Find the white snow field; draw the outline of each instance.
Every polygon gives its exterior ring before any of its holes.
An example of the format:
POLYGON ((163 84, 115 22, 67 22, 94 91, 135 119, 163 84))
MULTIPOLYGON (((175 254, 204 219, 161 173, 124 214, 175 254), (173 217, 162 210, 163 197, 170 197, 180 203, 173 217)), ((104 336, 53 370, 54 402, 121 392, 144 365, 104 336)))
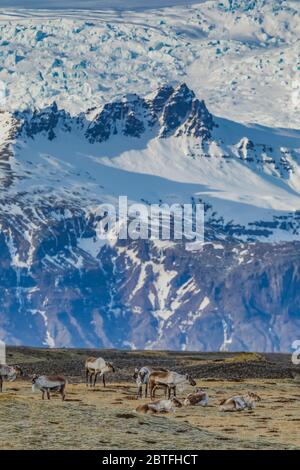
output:
MULTIPOLYGON (((63 2, 56 11, 57 2, 43 2, 44 9, 33 9, 38 2, 10 2, 10 10, 2 0, 0 16, 0 79, 6 87, 2 107, 7 112, 0 115, 0 137, 2 142, 9 140, 11 123, 9 113, 18 110, 42 108, 54 102, 74 116, 92 109, 87 115, 91 120, 105 102, 120 99, 133 92, 145 97, 162 85, 186 82, 199 99, 204 99, 217 124, 207 151, 211 159, 198 155, 195 138, 140 139, 112 136, 107 143, 92 145, 74 133, 57 132, 57 138, 52 141, 42 135, 29 142, 18 142, 13 150, 15 157, 11 162, 13 172, 20 176, 7 191, 12 196, 24 192, 36 196, 42 187, 64 198, 79 191, 89 206, 94 201, 115 199, 120 194, 127 194, 131 201, 144 199, 157 203, 160 199, 170 202, 189 201, 191 196, 197 196, 210 203, 226 222, 233 220, 242 224, 259 220, 272 220, 272 214, 293 212, 300 208, 300 131, 300 83, 299 38, 300 28, 299 3, 294 1, 247 1, 243 0, 194 2, 168 1, 147 3, 135 0, 128 2, 85 2, 85 10, 73 10, 69 2, 63 2), (247 164, 245 152, 251 154, 252 143, 258 152, 260 164, 247 164), (279 170, 282 162, 293 171, 279 170), (168 7, 157 9, 158 5, 172 4, 168 7)), ((5 168, 0 175, 3 182, 7 176, 5 168)), ((285 230, 283 237, 288 240, 292 235, 285 230)), ((72 6, 82 8, 82 2, 75 2, 72 6)), ((7 204, 8 211, 18 210, 7 204)))
POLYGON ((168 6, 184 5, 186 6, 195 3, 202 3, 198 0, 153 0, 149 1, 141 0, 63 0, 6 0, 1 0, 0 6, 5 8, 38 9, 56 9, 63 10, 70 9, 68 10, 81 9, 93 10, 106 9, 120 11, 137 9, 141 10, 145 10, 153 8, 162 8, 168 6))
MULTIPOLYGON (((79 193, 81 202, 87 207, 96 206, 96 201, 101 201, 117 203, 120 194, 127 195, 129 202, 145 200, 157 204, 162 200, 168 204, 190 202, 191 196, 199 197, 212 205, 215 211, 224 217, 225 222, 232 220, 241 224, 262 220, 272 220, 273 214, 282 215, 300 209, 300 131, 277 135, 268 129, 249 128, 247 131, 255 145, 268 145, 271 141, 275 147, 277 139, 288 148, 292 145, 299 150, 293 160, 294 172, 289 178, 283 179, 270 168, 260 168, 246 164, 239 158, 232 158, 226 162, 218 153, 218 149, 222 155, 231 148, 234 155, 236 145, 241 141, 245 129, 230 123, 228 128, 221 121, 217 121, 221 128, 214 131, 213 136, 215 140, 210 151, 211 158, 204 158, 196 153, 194 137, 159 139, 111 137, 107 143, 91 144, 85 141, 74 133, 57 132, 56 138, 50 142, 45 136, 35 137, 34 141, 21 142, 15 150, 15 159, 11 166, 12 173, 19 176, 9 190, 10 197, 14 202, 14 196, 27 193, 35 204, 39 197, 43 198, 45 189, 63 201, 79 193), (225 142, 223 148, 216 145, 221 141, 225 142), (195 158, 191 158, 190 151, 195 152, 195 158), (230 137, 226 136, 226 129, 230 131, 230 137)), ((274 233, 272 240, 288 240, 299 239, 299 235, 286 231, 282 231, 278 234, 274 233)), ((12 213, 15 209, 15 202, 7 205, 7 210, 12 213)))
POLYGON ((140 0, 82 1, 70 1, 0 0, 0 21, 1 48, 0 63, 0 79, 6 84, 6 109, 10 110, 31 107, 42 107, 56 100, 58 104, 75 114, 132 91, 145 95, 163 83, 186 82, 206 103, 210 111, 216 115, 242 122, 254 122, 274 127, 299 128, 300 78, 299 44, 300 20, 298 1, 267 0, 232 0, 196 2, 180 0, 168 0, 145 2, 140 0))

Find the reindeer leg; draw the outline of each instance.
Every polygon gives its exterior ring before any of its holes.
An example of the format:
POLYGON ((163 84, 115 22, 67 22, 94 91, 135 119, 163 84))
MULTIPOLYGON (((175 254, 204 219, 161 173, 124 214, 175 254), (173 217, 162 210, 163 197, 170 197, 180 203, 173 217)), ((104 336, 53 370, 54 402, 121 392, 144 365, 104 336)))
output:
POLYGON ((42 400, 44 400, 45 390, 42 390, 42 400))
POLYGON ((98 373, 95 373, 94 376, 94 383, 93 384, 94 388, 95 388, 98 375, 98 373))
POLYGON ((61 389, 62 402, 63 401, 65 400, 65 385, 63 385, 61 389))
POLYGON ((47 399, 50 400, 50 392, 48 388, 47 391, 47 399))
MULTIPOLYGON (((145 386, 145 398, 147 398, 148 394, 148 383, 146 383, 145 386)), ((142 385, 141 387, 141 399, 142 397, 142 385)))
POLYGON ((88 387, 89 375, 89 371, 90 370, 86 369, 86 387, 88 387))
POLYGON ((90 372, 90 387, 94 386, 93 385, 93 377, 94 373, 92 372, 90 372))
POLYGON ((105 377, 104 373, 102 377, 103 381, 103 386, 106 387, 105 377))
POLYGON ((173 387, 173 392, 175 398, 176 396, 176 387, 177 386, 173 387))
POLYGON ((153 394, 153 399, 155 399, 155 394, 156 390, 158 387, 158 385, 156 385, 153 387, 152 396, 153 394))
POLYGON ((153 385, 151 382, 149 385, 150 393, 150 397, 152 401, 153 399, 153 385))
POLYGON ((168 385, 168 399, 172 398, 171 397, 171 389, 168 385))

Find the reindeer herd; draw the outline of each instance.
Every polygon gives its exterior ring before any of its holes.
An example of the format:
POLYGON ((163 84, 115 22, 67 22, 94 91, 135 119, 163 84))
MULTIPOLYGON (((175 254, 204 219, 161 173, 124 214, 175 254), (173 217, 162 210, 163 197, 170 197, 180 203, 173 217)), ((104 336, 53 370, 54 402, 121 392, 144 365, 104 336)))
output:
MULTIPOLYGON (((139 405, 136 409, 136 412, 145 414, 164 413, 173 411, 183 406, 198 406, 207 407, 209 400, 208 394, 203 389, 196 387, 196 382, 189 374, 182 374, 162 368, 160 369, 145 366, 134 371, 133 378, 136 382, 137 386, 137 391, 136 398, 139 399, 143 397, 143 387, 145 399, 150 397, 151 402, 139 405), (194 392, 188 394, 182 403, 177 397, 177 390, 188 384, 195 387, 194 392), (160 400, 155 400, 155 393, 157 389, 164 389, 165 398, 160 400)), ((43 400, 46 396, 49 401, 52 393, 57 393, 61 395, 62 400, 65 400, 67 381, 65 377, 60 375, 33 375, 32 380, 32 391, 41 391, 43 400)), ((111 372, 116 372, 113 364, 100 357, 89 357, 85 362, 85 375, 87 387, 95 387, 98 377, 102 378, 103 386, 106 387, 105 374, 111 372)), ((252 392, 248 392, 242 396, 234 396, 223 399, 220 403, 220 411, 235 411, 250 410, 255 408, 257 402, 261 400, 259 396, 252 392)), ((22 375, 22 369, 18 366, 0 365, 0 392, 2 392, 4 380, 13 381, 22 375)))

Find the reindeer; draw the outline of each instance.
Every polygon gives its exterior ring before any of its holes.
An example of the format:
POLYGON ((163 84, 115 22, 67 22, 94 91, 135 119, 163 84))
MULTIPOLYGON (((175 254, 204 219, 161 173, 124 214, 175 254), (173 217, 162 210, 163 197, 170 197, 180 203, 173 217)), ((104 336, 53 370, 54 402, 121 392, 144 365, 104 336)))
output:
POLYGON ((3 386, 3 380, 4 378, 9 381, 14 381, 18 377, 23 375, 22 369, 17 365, 13 366, 9 366, 5 364, 0 364, 0 391, 2 394, 3 386))
MULTIPOLYGON (((145 398, 147 398, 148 394, 148 389, 149 377, 152 372, 157 371, 162 371, 167 372, 167 370, 162 368, 153 368, 149 366, 145 366, 141 368, 140 369, 136 368, 133 375, 133 379, 136 381, 137 387, 137 399, 142 397, 143 384, 144 386, 145 384, 145 398)), ((165 399, 166 397, 167 389, 163 386, 165 389, 165 399)))
POLYGON ((189 375, 178 374, 177 372, 169 371, 155 371, 150 374, 149 379, 150 396, 153 400, 155 397, 155 392, 158 387, 164 387, 168 392, 168 397, 170 400, 171 394, 171 390, 173 390, 174 398, 176 395, 176 388, 178 385, 189 384, 196 387, 196 383, 193 378, 189 375))
POLYGON ((206 407, 208 404, 208 395, 204 390, 200 388, 196 388, 194 393, 192 393, 188 394, 184 402, 184 405, 187 406, 191 405, 192 406, 201 406, 206 407))
POLYGON ((242 396, 234 396, 230 398, 222 400, 220 403, 220 411, 241 411, 247 409, 251 410, 256 408, 256 402, 262 401, 261 400, 261 399, 257 394, 252 392, 248 392, 246 395, 242 396))
POLYGON ((136 381, 137 387, 137 394, 136 398, 142 398, 143 389, 143 385, 145 385, 145 398, 147 398, 148 390, 148 386, 149 376, 153 370, 150 366, 145 366, 139 369, 137 368, 136 367, 133 375, 133 379, 136 381))
POLYGON ((160 413, 175 412, 177 407, 178 408, 182 407, 182 403, 175 397, 171 398, 173 399, 168 399, 160 400, 153 402, 141 405, 138 406, 135 411, 139 413, 147 414, 147 413, 151 414, 160 413))
POLYGON ((100 378, 102 376, 104 388, 106 386, 105 377, 104 373, 111 372, 115 372, 115 370, 112 363, 108 362, 107 362, 102 358, 89 357, 86 361, 85 363, 86 379, 86 386, 90 385, 91 387, 96 385, 96 381, 99 374, 100 374, 100 378), (94 375, 94 382, 92 382, 92 381, 94 375))
POLYGON ((63 401, 65 400, 65 388, 68 381, 62 376, 44 376, 46 375, 40 376, 34 375, 32 379, 32 388, 33 392, 40 390, 42 393, 42 398, 44 401, 45 392, 49 401, 50 399, 50 392, 56 392, 60 393, 63 401))

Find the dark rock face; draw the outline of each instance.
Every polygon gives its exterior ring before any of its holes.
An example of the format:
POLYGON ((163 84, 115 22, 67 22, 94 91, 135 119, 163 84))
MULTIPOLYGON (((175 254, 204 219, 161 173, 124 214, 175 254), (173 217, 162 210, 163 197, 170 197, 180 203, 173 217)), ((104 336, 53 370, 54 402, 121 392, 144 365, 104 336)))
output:
POLYGON ((59 110, 55 102, 47 108, 41 111, 17 113, 15 117, 22 123, 21 130, 27 136, 33 138, 38 134, 45 134, 49 140, 55 139, 57 130, 69 131, 77 127, 85 132, 85 136, 91 143, 107 141, 111 136, 118 135, 139 138, 148 130, 152 130, 165 137, 175 134, 179 135, 183 133, 197 137, 208 138, 214 125, 212 116, 208 111, 203 101, 196 99, 194 93, 184 84, 175 89, 169 86, 165 86, 159 89, 155 96, 151 99, 142 98, 134 94, 125 96, 123 100, 105 104, 103 108, 91 122, 87 121, 84 115, 73 118, 63 110, 59 110))
POLYGON ((155 114, 160 114, 163 110, 165 105, 174 92, 174 88, 168 85, 166 85, 162 87, 158 90, 152 101, 152 108, 155 114))
MULTIPOLYGON (((297 212, 257 221, 245 227, 233 222, 225 224, 221 215, 215 214, 213 208, 206 204, 205 246, 202 251, 193 252, 186 250, 183 241, 160 246, 157 242, 135 241, 101 244, 97 239, 95 226, 97 217, 81 198, 81 194, 68 194, 65 200, 60 199, 51 188, 42 188, 39 193, 32 193, 30 189, 9 193, 6 189, 25 176, 12 169, 14 155, 12 142, 21 138, 30 144, 39 134, 51 142, 61 133, 74 132, 91 143, 107 142, 114 136, 136 140, 146 134, 159 139, 192 137, 203 153, 211 140, 216 122, 205 106, 185 84, 175 88, 164 85, 148 100, 132 94, 120 101, 106 104, 90 122, 85 114, 74 118, 54 104, 42 111, 15 113, 13 131, 0 150, 1 175, 0 248, 0 294, 2 302, 0 314, 0 338, 11 344, 45 345, 61 347, 150 348, 188 350, 225 350, 288 351, 300 332, 300 242, 260 243, 258 237, 268 239, 276 229, 299 234, 300 216, 297 212)), ((258 147, 250 139, 244 138, 236 145, 236 154, 223 154, 221 160, 240 159, 248 166, 275 165, 283 179, 291 175, 290 150, 275 151, 266 146, 258 147), (272 161, 261 160, 261 153, 273 154, 272 161)), ((211 155, 202 153, 203 163, 211 155)))
POLYGON ((163 110, 162 119, 164 127, 162 133, 163 138, 170 135, 182 124, 192 108, 194 96, 193 92, 189 90, 185 84, 183 84, 170 97, 167 102, 163 110))
POLYGON ((144 100, 140 99, 137 95, 134 95, 123 102, 118 102, 110 104, 106 104, 101 112, 89 126, 86 132, 86 136, 90 142, 103 142, 109 139, 110 135, 116 135, 120 132, 124 135, 132 137, 140 137, 145 130, 145 126, 143 120, 146 115, 147 109, 144 100))
POLYGON ((38 134, 44 133, 50 141, 56 137, 55 130, 59 128, 65 131, 70 131, 71 129, 72 119, 70 115, 63 110, 59 110, 55 101, 53 104, 41 111, 34 111, 33 113, 29 111, 21 113, 16 113, 15 116, 22 124, 20 130, 22 132, 28 137, 33 138, 38 134))
MULTIPOLYGON (((169 96, 169 89, 164 91, 163 96, 168 95, 168 99, 164 102, 164 106, 162 114, 162 119, 163 127, 161 133, 161 137, 167 137, 174 134, 178 136, 184 134, 191 136, 200 137, 207 140, 211 135, 210 131, 212 130, 215 125, 212 116, 208 111, 205 105, 204 101, 200 101, 196 99, 194 93, 184 84, 183 84, 175 90, 169 96)), ((158 95, 161 96, 161 90, 158 95)))

